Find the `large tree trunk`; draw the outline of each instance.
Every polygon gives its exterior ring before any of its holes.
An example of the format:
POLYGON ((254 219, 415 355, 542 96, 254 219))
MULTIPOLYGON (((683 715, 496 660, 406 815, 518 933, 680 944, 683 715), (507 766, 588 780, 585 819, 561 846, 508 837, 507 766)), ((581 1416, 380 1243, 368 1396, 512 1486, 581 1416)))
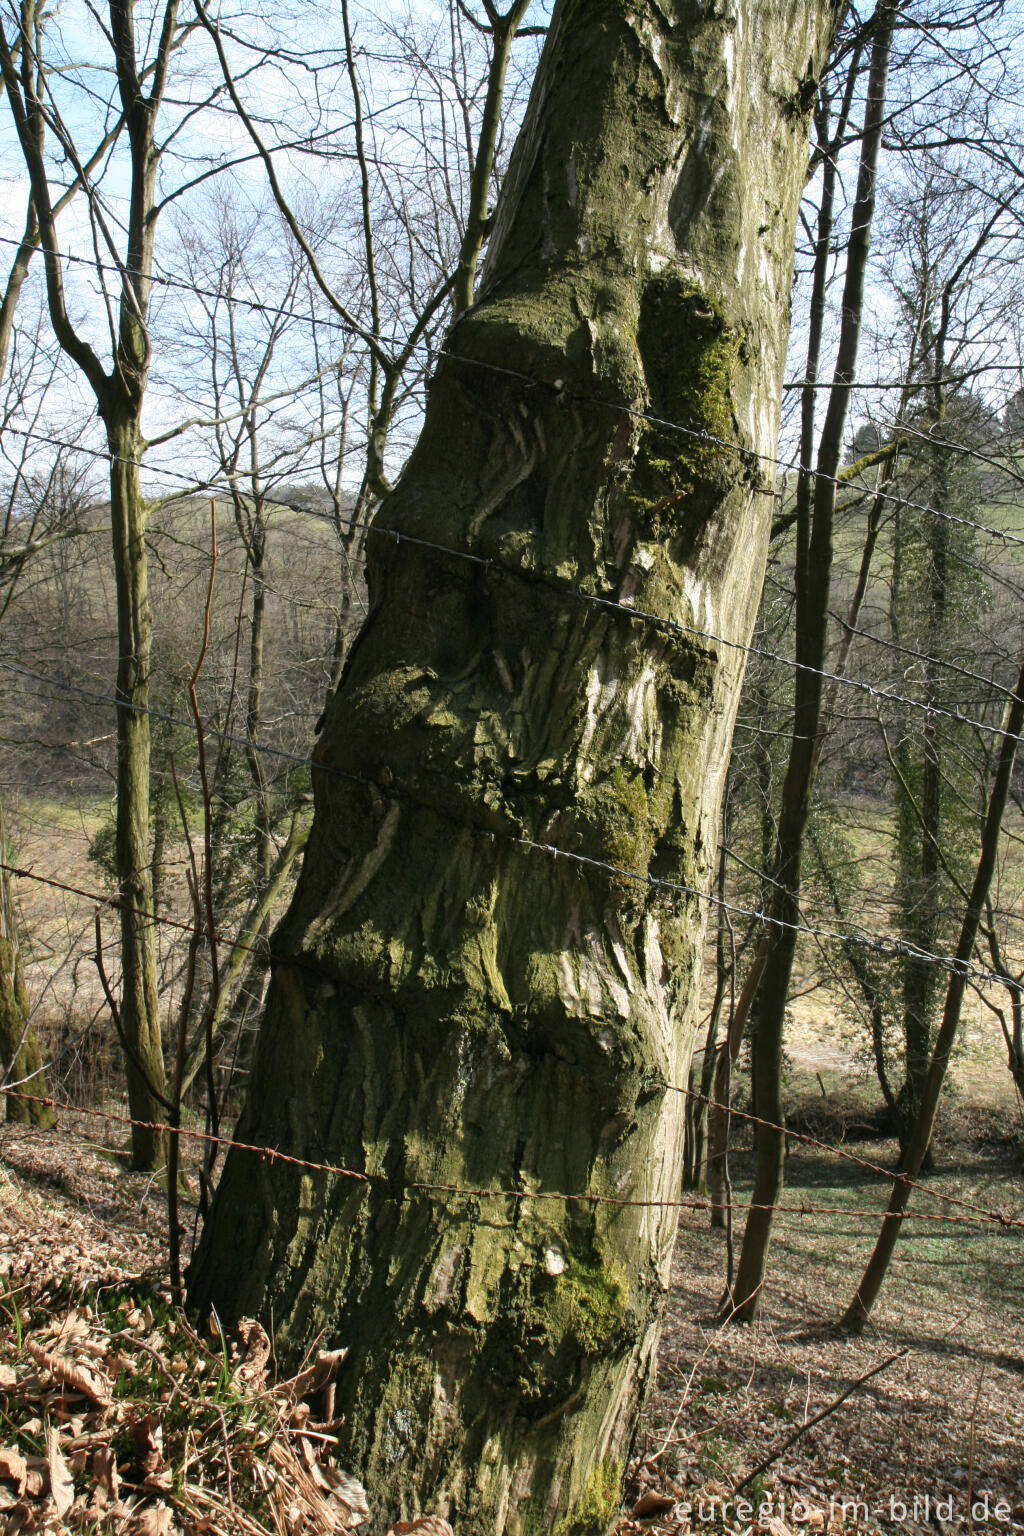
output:
POLYGON ((715 18, 688 2, 670 23, 654 0, 560 0, 499 209, 478 303, 458 322, 433 384, 422 439, 380 519, 388 526, 494 563, 473 565, 414 543, 368 540, 371 614, 349 659, 317 752, 315 827, 294 901, 274 940, 275 971, 240 1138, 368 1173, 366 1184, 231 1152, 191 1279, 192 1302, 274 1321, 279 1359, 294 1361, 317 1339, 349 1345, 338 1406, 346 1414, 341 1453, 371 1486, 374 1533, 399 1512, 447 1510, 461 1536, 605 1529, 651 1370, 675 1230, 682 1155, 683 1098, 693 1034, 707 904, 551 854, 536 843, 707 890, 714 870, 720 801, 741 674, 744 642, 756 612, 772 503, 759 461, 630 413, 640 409, 762 453, 774 452, 796 212, 806 163, 805 111, 834 20, 828 4, 751 2, 715 18), (693 638, 582 600, 574 589, 694 626, 693 638))

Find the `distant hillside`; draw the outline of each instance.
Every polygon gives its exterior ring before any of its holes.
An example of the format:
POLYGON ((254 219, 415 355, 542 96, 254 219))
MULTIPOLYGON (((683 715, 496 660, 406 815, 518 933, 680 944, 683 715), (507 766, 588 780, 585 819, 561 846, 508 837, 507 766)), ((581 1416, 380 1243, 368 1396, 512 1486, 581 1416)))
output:
MULTIPOLYGON (((107 793, 112 784, 114 720, 111 703, 116 667, 116 625, 107 504, 97 501, 76 515, 81 536, 51 545, 34 557, 0 626, 0 657, 39 676, 6 674, 0 790, 29 790, 56 798, 107 793)), ((350 636, 363 613, 361 565, 350 575, 325 495, 314 488, 288 486, 278 489, 268 519, 262 740, 288 751, 307 753, 329 681, 339 621, 350 636)), ((210 499, 190 496, 160 504, 152 512, 149 537, 153 640, 152 706, 179 718, 185 713, 185 683, 199 655, 211 558, 210 499)), ((210 645, 198 690, 210 726, 243 732, 253 585, 229 500, 216 498, 218 555, 213 596, 210 645)))

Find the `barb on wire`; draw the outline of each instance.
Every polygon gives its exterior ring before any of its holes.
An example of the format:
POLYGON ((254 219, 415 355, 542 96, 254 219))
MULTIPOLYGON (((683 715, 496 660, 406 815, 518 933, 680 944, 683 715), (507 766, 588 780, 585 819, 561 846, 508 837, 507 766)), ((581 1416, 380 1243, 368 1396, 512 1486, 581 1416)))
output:
MULTIPOLYGON (((931 718, 943 718, 999 738, 1007 735, 1003 727, 975 718, 959 709, 935 705, 849 675, 816 667, 760 645, 742 642, 607 596, 603 596, 497 560, 408 533, 374 520, 364 525, 365 534, 383 537, 396 544, 427 550, 491 572, 542 587, 572 600, 613 612, 663 633, 708 642, 782 665, 801 673, 807 673, 889 704, 917 710, 931 718)), ((626 407, 608 406, 653 423, 677 428, 712 446, 738 446, 725 440, 626 407)), ((289 501, 289 509, 329 523, 333 528, 351 531, 359 522, 359 518, 340 519, 318 509, 289 501)), ((194 494, 224 488, 216 479, 199 480, 178 471, 160 469, 156 472, 187 483, 194 494)), ((43 434, 30 434, 60 447, 76 447, 43 434)), ((83 452, 102 459, 118 458, 102 451, 82 448, 83 452)), ((513 377, 542 384, 512 370, 497 369, 513 377)), ((958 523, 966 521, 951 514, 936 513, 958 523)), ((914 503, 902 501, 903 506, 914 507, 914 503)), ((1012 540, 1024 546, 1024 538, 1012 540)), ((8 429, 28 435, 23 429, 8 429)))
MULTIPOLYGON (((575 392, 563 385, 436 345, 426 338, 413 344, 412 351, 426 351, 428 360, 439 358, 482 368, 552 392, 561 398, 592 408, 610 409, 700 440, 705 445, 723 449, 781 470, 848 488, 851 482, 812 467, 778 457, 640 409, 575 392)), ((393 351, 399 346, 399 337, 388 337, 342 318, 316 316, 239 297, 232 301, 257 312, 327 326, 364 341, 368 345, 379 348, 385 346, 393 351)), ((923 503, 917 503, 896 493, 877 489, 870 494, 910 510, 916 510, 1024 548, 1024 537, 923 503)), ((147 275, 151 282, 222 301, 224 294, 155 272, 147 275)), ((109 267, 91 258, 65 254, 62 259, 123 275, 120 268, 109 267)), ((1019 372, 1019 364, 988 364, 988 369, 1002 367, 1015 374, 1019 372)), ((893 386, 867 383, 854 388, 906 387, 902 382, 893 386)), ((805 381, 793 381, 782 386, 787 389, 806 388, 805 381)), ((956 452, 973 453, 966 445, 945 444, 956 452)), ((11 238, 0 236, 0 243, 19 244, 11 238)))
MULTIPOLYGON (((729 1110, 731 1115, 755 1126, 782 1131, 789 1139, 825 1152, 842 1160, 893 1182, 906 1182, 907 1187, 933 1199, 972 1211, 982 1211, 987 1219, 1002 1226, 1013 1225, 1015 1220, 996 1210, 989 1210, 972 1201, 937 1190, 913 1180, 906 1180, 902 1173, 892 1170, 841 1147, 775 1123, 730 1105, 729 1110)), ((715 1099, 690 1088, 668 1083, 665 1090, 678 1093, 714 1108, 718 1106, 715 1099)))
MULTIPOLYGON (((766 928, 790 931, 828 941, 865 948, 876 954, 906 958, 962 973, 966 978, 997 983, 1004 988, 1011 984, 1005 975, 975 962, 961 961, 957 956, 934 954, 904 940, 854 933, 845 933, 804 922, 789 922, 761 908, 746 907, 689 884, 624 868, 613 863, 512 833, 459 821, 436 807, 426 807, 425 803, 396 785, 392 776, 387 793, 447 818, 464 830, 590 869, 658 891, 704 902, 723 911, 755 921, 766 928)), ((165 711, 137 705, 38 674, 12 663, 0 661, 0 668, 122 708, 138 710, 175 725, 188 725, 165 711)), ((379 791, 379 780, 261 743, 255 749, 307 768, 379 791)), ((246 747, 247 740, 208 728, 209 735, 246 747)), ((26 879, 40 879, 30 871, 23 871, 26 879)), ((1013 984, 1024 994, 1024 980, 1013 984)))
MULTIPOLYGON (((410 1194, 444 1195, 454 1199, 478 1200, 499 1199, 516 1202, 551 1201, 599 1207, 688 1210, 702 1212, 727 1208, 706 1199, 687 1198, 671 1199, 638 1198, 554 1190, 510 1189, 486 1185, 475 1186, 419 1181, 401 1182, 392 1175, 351 1169, 343 1166, 299 1157, 274 1147, 181 1127, 179 1136, 205 1143, 215 1142, 218 1150, 232 1149, 253 1154, 261 1160, 356 1181, 370 1187, 380 1187, 402 1198, 410 1194)), ((953 1215, 931 1212, 906 1212, 906 1219, 950 1225, 975 1226, 991 1224, 993 1217, 987 1212, 976 1215, 953 1215)), ((781 1204, 773 1208, 779 1213, 802 1217, 820 1215, 849 1217, 861 1215, 843 1206, 814 1205, 806 1201, 796 1205, 781 1204)), ((150 1129, 166 1128, 107 1110, 77 1107, 74 1112, 112 1124, 150 1129)), ((20 1099, 47 1105, 59 1113, 72 1108, 52 1097, 27 1094, 13 1094, 20 1099)), ((729 1208, 741 1212, 766 1208, 755 1203, 733 1201, 729 1208)), ((1024 1230, 1024 1221, 1004 1216, 999 1224, 1007 1228, 1024 1230)), ((864 1212, 864 1216, 877 1221, 877 1214, 864 1212)))
MULTIPOLYGON (((847 1149, 731 1106, 730 1114, 752 1125, 783 1131, 789 1140, 815 1148, 893 1183, 899 1182, 929 1198, 975 1213, 973 1219, 989 1222, 1005 1228, 1024 1227, 1024 1221, 958 1196, 954 1196, 913 1180, 907 1181, 904 1176, 847 1149)), ((109 897, 7 864, 0 864, 4 872, 73 894, 80 895, 116 908, 119 898, 109 897)), ((97 909, 97 944, 96 959, 106 999, 119 1035, 123 1044, 116 1007, 104 971, 97 909)), ((712 1107, 717 1103, 714 1097, 667 1081, 663 1086, 666 1092, 678 1093, 712 1107)), ((273 963, 296 968, 307 968, 319 975, 320 968, 304 957, 282 957, 271 952, 266 957, 273 963)), ((142 914, 146 918, 194 935, 194 924, 158 915, 142 914)), ((691 1208, 709 1210, 733 1210, 733 1201, 717 1204, 709 1202, 691 1208)), ((855 1216, 859 1214, 840 1208, 829 1213, 855 1216)), ((235 946, 252 953, 258 951, 235 940, 235 946)), ((807 1214, 807 1206, 787 1208, 807 1214)), ((221 1139, 215 1133, 208 1139, 217 1144, 221 1139)), ((141 1122, 133 1122, 144 1128, 152 1128, 141 1122)))
MULTIPOLYGON (((976 963, 962 961, 955 956, 934 954, 904 940, 842 932, 782 919, 761 908, 749 908, 692 885, 620 867, 609 862, 523 836, 458 821, 458 825, 485 837, 496 838, 524 848, 655 889, 705 902, 721 910, 779 930, 791 931, 836 943, 853 944, 885 956, 907 958, 963 973, 968 978, 1008 985, 1006 976, 976 963)), ((173 725, 188 727, 190 723, 154 706, 141 706, 0 659, 0 669, 114 707, 143 713, 173 725)), ((380 791, 380 782, 376 779, 264 743, 253 744, 244 738, 210 728, 208 733, 219 740, 288 761, 306 768, 380 791)), ((396 785, 391 774, 388 793, 420 807, 425 803, 396 785)), ((431 806, 437 815, 447 814, 431 806)), ((1020 982, 1019 990, 1024 993, 1024 981, 1020 982)), ((1013 734, 1000 730, 999 735, 1013 734)))

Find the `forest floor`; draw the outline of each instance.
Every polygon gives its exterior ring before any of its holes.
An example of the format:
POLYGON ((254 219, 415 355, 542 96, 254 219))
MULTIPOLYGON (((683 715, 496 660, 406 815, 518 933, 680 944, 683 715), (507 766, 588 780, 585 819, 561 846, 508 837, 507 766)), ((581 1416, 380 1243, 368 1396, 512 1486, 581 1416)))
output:
MULTIPOLYGON (((991 1221, 922 1220, 971 1214, 935 1194, 1021 1218, 1024 1213, 1024 1124, 1013 1096, 997 1023, 976 1001, 968 1009, 926 1190, 917 1193, 869 1331, 853 1340, 836 1327, 877 1235, 890 1181, 819 1148, 792 1141, 761 1316, 749 1327, 719 1325, 727 1268, 727 1239, 700 1210, 682 1212, 655 1393, 647 1407, 617 1534, 764 1531, 791 1533, 1024 1531, 1024 1231, 991 1221), (810 1422, 870 1370, 890 1363, 814 1426, 810 1422), (735 1499, 731 1491, 771 1457, 769 1465, 735 1499)), ((42 1528, 124 1532, 123 1536, 342 1529, 359 1497, 330 1460, 324 1431, 267 1378, 271 1363, 210 1337, 194 1338, 167 1303, 165 1195, 157 1182, 127 1173, 114 1155, 125 1128, 69 1109, 51 1134, 0 1125, 0 1533, 42 1528), (77 1391, 65 1365, 91 1359, 107 1406, 77 1391), (40 1361, 39 1351, 64 1362, 62 1378, 40 1361)), ((791 1124, 887 1169, 895 1165, 895 1144, 876 1138, 877 1087, 842 996, 819 983, 809 955, 787 1029, 791 1124)), ((65 1063, 64 1091, 87 1103, 114 1071, 89 1020, 104 1007, 92 963, 92 904, 68 892, 23 881, 20 889, 36 956, 28 976, 65 1063)), ((71 819, 55 845, 52 815, 37 806, 39 825, 24 817, 18 829, 23 863, 91 891, 102 879, 85 854, 100 820, 99 808, 71 819)), ((740 1207, 748 1197, 752 1171, 748 1137, 737 1133, 732 1192, 740 1207)), ((170 975, 176 951, 161 954, 170 975)))
MULTIPOLYGON (((787 1190, 759 1320, 749 1327, 719 1325, 728 1240, 699 1211, 683 1212, 655 1393, 647 1409, 617 1531, 775 1533, 1024 1531, 1024 1233, 992 1222, 910 1221, 869 1331, 853 1340, 834 1327, 875 1238, 888 1181, 795 1142, 787 1163, 787 1190), (867 1371, 888 1360, 887 1367, 814 1427, 803 1428, 867 1371), (731 1490, 772 1455, 772 1463, 736 1499, 731 1490)), ((264 1351, 242 1391, 248 1351, 191 1335, 167 1303, 163 1191, 150 1179, 126 1173, 113 1155, 119 1130, 69 1110, 55 1133, 0 1127, 0 1517, 8 1530, 124 1531, 130 1536, 345 1529, 360 1501, 298 1410, 284 1388, 274 1398, 264 1351), (203 1423, 199 1402, 213 1405, 203 1423)), ((1020 1127, 963 1103, 946 1123, 936 1170, 911 1208, 924 1215, 965 1215, 934 1192, 1020 1217, 1024 1206, 1020 1127)), ((741 1204, 749 1189, 749 1150, 733 1156, 733 1194, 741 1204)), ((858 1141, 856 1154, 891 1166, 893 1146, 858 1141)))
MULTIPOLYGON (((738 1531, 774 1515, 783 1529, 936 1532, 1024 1529, 1024 1232, 990 1222, 908 1221, 868 1331, 854 1339, 836 1327, 875 1241, 889 1183, 865 1171, 860 1176, 822 1151, 794 1146, 787 1162, 786 1214, 778 1219, 768 1282, 757 1322, 745 1327, 719 1325, 728 1253, 725 1232, 709 1232, 703 1214, 685 1215, 679 1234, 656 1392, 648 1409, 634 1494, 646 1486, 675 1502, 662 1532, 710 1527, 712 1506, 770 1457, 783 1452, 745 1492, 754 1515, 725 1522, 738 1531), (891 1363, 814 1427, 799 1432, 859 1378, 888 1359, 891 1363)), ((1000 1120, 963 1111, 947 1129, 935 1172, 924 1181, 927 1190, 1019 1217, 1024 1209, 1021 1145, 1000 1120)), ((916 1192, 910 1209, 919 1216, 956 1214, 959 1208, 916 1192)), ((893 1167, 894 1145, 857 1142, 856 1154, 893 1167)), ((734 1194, 741 1203, 749 1192, 750 1157, 735 1158, 734 1194)))

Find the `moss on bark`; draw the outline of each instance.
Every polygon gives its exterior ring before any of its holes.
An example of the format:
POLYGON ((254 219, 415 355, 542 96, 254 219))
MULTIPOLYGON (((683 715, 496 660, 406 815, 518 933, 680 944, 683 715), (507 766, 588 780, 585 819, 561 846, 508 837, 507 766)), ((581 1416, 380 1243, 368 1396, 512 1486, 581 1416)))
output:
POLYGON ((569 0, 558 4, 499 210, 477 304, 458 320, 433 383, 422 437, 381 516, 388 526, 489 560, 476 565, 408 543, 369 542, 370 617, 352 652, 317 749, 315 825, 294 901, 273 942, 277 966, 239 1137, 366 1173, 368 1185, 231 1153, 190 1282, 194 1303, 274 1318, 279 1358, 293 1361, 319 1336, 351 1347, 338 1401, 346 1416, 341 1451, 371 1486, 378 1524, 423 1510, 447 1513, 461 1536, 603 1529, 651 1372, 675 1229, 683 1140, 682 1098, 665 1087, 687 1081, 705 904, 516 844, 519 838, 707 888, 714 868, 720 795, 741 677, 741 651, 755 614, 772 505, 746 453, 774 451, 794 226, 805 155, 803 124, 777 107, 828 45, 828 6, 744 4, 730 20, 707 16, 699 6, 569 0), (580 600, 575 591, 638 606, 706 632, 692 640, 580 600), (689 434, 652 420, 670 411, 689 434))

